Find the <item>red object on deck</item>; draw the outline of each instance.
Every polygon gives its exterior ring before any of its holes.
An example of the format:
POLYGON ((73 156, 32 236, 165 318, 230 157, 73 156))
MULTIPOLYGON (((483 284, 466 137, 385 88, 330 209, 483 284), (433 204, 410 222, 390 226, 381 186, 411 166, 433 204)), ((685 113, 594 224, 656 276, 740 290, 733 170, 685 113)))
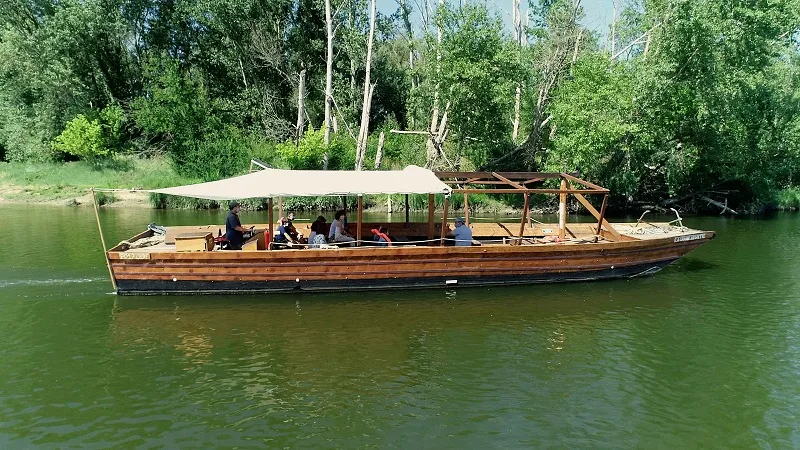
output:
POLYGON ((271 242, 271 238, 269 230, 265 230, 264 232, 265 244, 268 249, 271 242))

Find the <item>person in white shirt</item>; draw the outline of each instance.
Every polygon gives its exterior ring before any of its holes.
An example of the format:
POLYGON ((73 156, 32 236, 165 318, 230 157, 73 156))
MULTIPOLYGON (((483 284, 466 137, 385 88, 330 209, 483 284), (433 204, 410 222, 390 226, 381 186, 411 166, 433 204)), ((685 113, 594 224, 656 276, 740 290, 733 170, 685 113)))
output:
POLYGON ((331 224, 328 236, 328 241, 338 243, 348 243, 356 241, 345 229, 346 213, 344 210, 336 211, 335 220, 331 224))

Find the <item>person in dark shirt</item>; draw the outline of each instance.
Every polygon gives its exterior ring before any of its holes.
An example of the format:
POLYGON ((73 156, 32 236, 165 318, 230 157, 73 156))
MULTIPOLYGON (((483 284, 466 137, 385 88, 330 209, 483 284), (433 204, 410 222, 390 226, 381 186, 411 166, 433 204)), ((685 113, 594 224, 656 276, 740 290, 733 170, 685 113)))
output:
POLYGON ((240 209, 240 204, 235 201, 229 205, 230 211, 226 220, 226 238, 228 241, 228 250, 241 250, 244 240, 244 233, 250 231, 242 226, 238 216, 240 209))
POLYGON ((297 242, 291 234, 290 231, 290 226, 291 222, 285 217, 281 217, 279 221, 279 226, 275 234, 274 241, 277 244, 283 244, 276 247, 277 248, 283 248, 290 247, 297 242))

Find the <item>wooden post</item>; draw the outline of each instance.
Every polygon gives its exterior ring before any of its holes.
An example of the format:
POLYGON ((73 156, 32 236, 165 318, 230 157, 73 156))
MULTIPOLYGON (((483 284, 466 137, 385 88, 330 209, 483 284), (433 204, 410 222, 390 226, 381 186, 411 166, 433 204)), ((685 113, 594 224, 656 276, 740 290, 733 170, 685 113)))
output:
POLYGON ((468 194, 464 192, 464 201, 465 225, 468 226, 470 225, 470 213, 468 199, 468 194))
POLYGON ((363 196, 358 194, 358 212, 357 219, 358 223, 357 224, 356 237, 357 241, 356 246, 361 246, 362 232, 363 210, 363 196))
POLYGON ((434 238, 435 228, 434 218, 435 204, 435 199, 434 194, 429 194, 428 201, 428 240, 432 240, 434 238))
POLYGON ((443 219, 441 229, 441 237, 440 246, 444 246, 446 234, 447 220, 449 201, 449 197, 445 196, 444 202, 443 219))
POLYGON ((116 292, 116 283, 109 259, 108 254, 100 221, 99 216, 99 209, 97 200, 96 196, 96 192, 93 188, 91 191, 92 193, 94 210, 103 249, 104 256, 109 273, 112 287, 116 292))
POLYGON ((600 235, 601 229, 603 222, 607 204, 608 194, 606 194, 603 198, 602 204, 601 206, 600 215, 598 219, 598 225, 596 235, 600 235))
MULTIPOLYGON (((270 197, 268 201, 268 227, 270 239, 271 242, 274 242, 275 239, 273 227, 274 220, 273 209, 274 209, 273 202, 273 198, 270 197)), ((268 244, 267 249, 269 250, 273 247, 268 244)))
POLYGON ((529 194, 525 192, 524 197, 524 205, 522 214, 522 218, 519 235, 519 239, 517 240, 516 245, 521 245, 522 241, 522 237, 524 234, 525 228, 527 221, 529 206, 529 194))
POLYGON ((566 229, 566 207, 567 193, 566 195, 567 187, 567 179, 562 178, 560 187, 561 193, 560 192, 559 209, 559 238, 564 240, 566 229))
POLYGON ((284 215, 283 210, 283 206, 282 197, 278 197, 278 215, 279 217, 283 217, 284 215))
POLYGON ((409 217, 409 209, 410 211, 409 202, 409 194, 405 194, 405 223, 407 228, 410 222, 409 217))

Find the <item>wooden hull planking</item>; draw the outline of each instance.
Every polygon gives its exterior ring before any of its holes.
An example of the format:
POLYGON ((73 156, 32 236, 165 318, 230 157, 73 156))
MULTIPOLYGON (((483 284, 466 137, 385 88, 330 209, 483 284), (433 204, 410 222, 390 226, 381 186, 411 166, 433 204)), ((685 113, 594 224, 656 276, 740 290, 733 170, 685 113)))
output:
POLYGON ((495 245, 464 247, 398 247, 388 248, 368 247, 331 250, 229 251, 183 253, 174 252, 126 253, 112 251, 108 253, 119 295, 171 294, 224 294, 298 291, 341 291, 502 285, 581 281, 634 277, 655 273, 714 237, 714 232, 700 232, 687 240, 683 236, 563 245, 556 244, 534 245, 495 245))

